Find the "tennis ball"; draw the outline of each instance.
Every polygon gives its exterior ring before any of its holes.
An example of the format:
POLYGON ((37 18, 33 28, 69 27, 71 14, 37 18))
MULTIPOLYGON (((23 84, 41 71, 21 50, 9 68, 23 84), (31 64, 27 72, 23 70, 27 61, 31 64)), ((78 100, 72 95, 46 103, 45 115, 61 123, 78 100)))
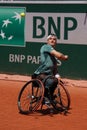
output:
POLYGON ((25 15, 25 13, 23 11, 20 15, 22 16, 20 17, 24 17, 25 15))

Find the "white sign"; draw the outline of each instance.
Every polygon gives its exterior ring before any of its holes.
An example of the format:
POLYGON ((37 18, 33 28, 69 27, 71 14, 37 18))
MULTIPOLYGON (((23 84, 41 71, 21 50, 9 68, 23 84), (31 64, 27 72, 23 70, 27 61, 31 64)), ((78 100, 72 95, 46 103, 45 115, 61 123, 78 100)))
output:
POLYGON ((29 12, 31 13, 26 13, 26 33, 25 37, 26 41, 31 42, 46 42, 46 37, 47 39, 48 34, 53 33, 55 33, 56 34, 58 39, 58 43, 75 44, 87 44, 87 14, 85 13, 33 13, 29 12))

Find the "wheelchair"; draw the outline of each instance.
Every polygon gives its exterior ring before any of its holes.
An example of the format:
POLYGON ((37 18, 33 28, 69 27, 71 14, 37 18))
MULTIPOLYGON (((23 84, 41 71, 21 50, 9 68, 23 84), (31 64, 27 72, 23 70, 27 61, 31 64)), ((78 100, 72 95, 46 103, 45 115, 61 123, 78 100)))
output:
MULTIPOLYGON (((19 112, 22 114, 29 114, 33 112, 35 112, 39 109, 41 110, 43 109, 43 105, 45 105, 49 108, 53 108, 49 110, 55 109, 54 110, 58 112, 60 111, 58 110, 67 111, 68 111, 70 107, 70 101, 71 103, 70 96, 70 95, 67 88, 66 89, 65 83, 61 80, 63 79, 58 79, 58 84, 54 91, 53 96, 53 97, 50 96, 50 92, 48 88, 49 100, 46 96, 45 98, 44 92, 45 94, 45 89, 48 89, 46 88, 45 87, 45 83, 47 79, 53 77, 51 76, 47 76, 44 80, 44 82, 43 82, 40 80, 36 78, 34 79, 32 79, 26 83, 25 84, 20 91, 18 97, 18 102, 17 100, 19 112)), ((49 111, 52 112, 54 111, 49 111)))

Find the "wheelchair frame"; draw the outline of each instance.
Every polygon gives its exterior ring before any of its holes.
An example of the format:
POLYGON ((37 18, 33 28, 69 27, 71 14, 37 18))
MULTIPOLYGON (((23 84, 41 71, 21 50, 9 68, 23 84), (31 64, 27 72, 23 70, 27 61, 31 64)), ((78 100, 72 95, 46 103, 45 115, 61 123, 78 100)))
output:
MULTIPOLYGON (((64 81, 63 83, 62 79, 60 79, 58 80, 58 84, 56 88, 55 89, 54 93, 53 97, 54 95, 53 100, 49 95, 48 103, 46 99, 48 98, 44 96, 45 88, 44 83, 40 80, 36 78, 34 79, 32 79, 26 83, 24 85, 20 91, 18 97, 18 102, 17 100, 19 112, 23 114, 29 114, 38 110, 39 109, 43 110, 42 109, 43 109, 43 105, 45 105, 49 108, 51 107, 58 112, 60 110, 64 111, 68 111, 70 107, 71 100, 70 99, 70 95, 66 87, 65 86, 64 81), (41 108, 40 107, 41 105, 41 108)), ((49 76, 43 81, 45 82, 50 76, 49 76)), ((49 94, 50 96, 50 93, 49 94)))

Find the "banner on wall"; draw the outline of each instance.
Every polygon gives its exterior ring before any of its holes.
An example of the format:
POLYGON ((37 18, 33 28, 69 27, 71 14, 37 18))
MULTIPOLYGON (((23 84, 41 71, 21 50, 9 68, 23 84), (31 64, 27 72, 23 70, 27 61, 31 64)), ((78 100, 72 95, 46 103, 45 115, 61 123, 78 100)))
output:
POLYGON ((18 7, 20 8, 14 7, 0 7, 0 45, 13 46, 24 46, 25 44, 25 39, 24 35, 25 31, 25 10, 26 12, 25 8, 22 8, 18 7))
POLYGON ((31 42, 46 42, 46 40, 47 36, 51 33, 55 33, 56 34, 58 39, 58 43, 63 43, 67 44, 65 43, 72 44, 87 44, 87 13, 56 13, 58 12, 54 13, 31 13, 31 12, 26 14, 26 41, 31 42))

